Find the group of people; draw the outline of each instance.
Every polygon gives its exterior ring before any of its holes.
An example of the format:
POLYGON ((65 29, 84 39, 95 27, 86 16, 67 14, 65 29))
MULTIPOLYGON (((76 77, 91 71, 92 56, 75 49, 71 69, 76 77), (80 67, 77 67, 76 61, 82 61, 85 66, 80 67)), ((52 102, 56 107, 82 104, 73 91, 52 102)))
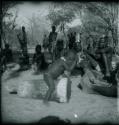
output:
MULTIPOLYGON (((46 94, 44 99, 44 103, 46 103, 51 99, 54 92, 56 88, 55 81, 61 76, 67 78, 69 84, 70 82, 71 84, 71 79, 70 77, 72 73, 72 71, 77 67, 80 71, 81 69, 81 74, 78 74, 82 76, 78 87, 83 90, 89 93, 97 93, 108 96, 117 96, 117 83, 119 80, 118 75, 119 77, 119 63, 114 60, 112 58, 114 54, 113 48, 109 46, 108 41, 108 36, 102 36, 98 42, 96 44, 95 49, 94 47, 92 51, 89 46, 87 49, 82 49, 80 44, 77 48, 76 41, 76 33, 70 33, 68 36, 69 40, 62 38, 65 36, 61 35, 62 36, 57 39, 58 33, 57 34, 56 30, 55 26, 53 26, 48 39, 46 35, 44 35, 43 46, 39 45, 36 46, 32 61, 32 67, 36 72, 39 71, 43 70, 47 71, 44 74, 44 79, 49 89, 48 90, 46 94), (66 46, 64 48, 64 43, 68 43, 68 48, 66 52, 63 51, 66 46), (59 54, 56 59, 56 53, 57 55, 59 51, 60 54, 59 54), (42 52, 42 47, 44 48, 44 52, 42 52)), ((19 63, 21 67, 28 66, 24 69, 28 69, 29 65, 29 58, 27 50, 27 43, 25 29, 26 28, 22 27, 23 35, 23 39, 20 39, 19 35, 17 36, 19 41, 21 45, 22 52, 22 56, 20 57, 20 61, 19 63)), ((6 44, 2 54, 0 56, 4 56, 2 63, 5 64, 10 62, 13 61, 13 56, 8 44, 6 44)))
POLYGON ((47 84, 49 88, 49 89, 46 94, 44 101, 45 103, 49 101, 52 96, 52 95, 56 88, 55 81, 62 75, 65 77, 67 77, 68 81, 71 82, 71 79, 70 78, 72 70, 76 67, 80 69, 82 71, 81 76, 81 80, 78 87, 88 93, 95 93, 107 96, 116 97, 117 95, 117 87, 119 80, 119 62, 118 58, 117 60, 115 59, 119 57, 114 57, 113 59, 114 53, 114 52, 113 48, 109 46, 108 36, 104 35, 106 36, 102 36, 100 39, 96 44, 95 48, 92 48, 94 49, 90 51, 90 48, 86 49, 83 49, 83 51, 79 50, 76 49, 72 47, 65 55, 63 55, 58 59, 49 67, 47 72, 44 75, 44 79, 47 84))
POLYGON ((59 32, 56 32, 56 27, 54 26, 52 26, 52 30, 49 35, 48 37, 45 33, 43 41, 43 47, 46 51, 47 48, 50 54, 51 53, 53 56, 53 60, 55 60, 59 58, 69 49, 72 49, 75 45, 76 47, 76 32, 73 32, 66 34, 65 31, 64 32, 62 27, 59 32))

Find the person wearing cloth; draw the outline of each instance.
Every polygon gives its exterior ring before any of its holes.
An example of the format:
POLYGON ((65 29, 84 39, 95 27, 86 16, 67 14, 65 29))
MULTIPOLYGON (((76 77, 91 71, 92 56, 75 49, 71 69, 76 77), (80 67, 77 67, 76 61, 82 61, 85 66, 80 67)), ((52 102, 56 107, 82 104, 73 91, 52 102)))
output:
POLYGON ((57 36, 56 27, 54 26, 52 26, 52 30, 49 35, 49 52, 52 53, 53 53, 54 49, 54 44, 55 46, 57 36))
POLYGON ((94 53, 93 51, 91 52, 87 50, 84 50, 84 51, 87 55, 87 56, 91 62, 95 65, 93 62, 94 62, 98 63, 101 69, 101 71, 104 75, 104 79, 107 80, 108 80, 111 75, 110 73, 111 73, 112 68, 111 64, 112 58, 113 49, 109 46, 108 45, 108 37, 106 36, 102 36, 98 42, 97 41, 96 45, 94 49, 94 53))
POLYGON ((49 100, 50 100, 52 96, 54 91, 55 91, 55 85, 54 81, 58 79, 59 76, 63 75, 63 74, 65 71, 70 72, 68 73, 66 73, 66 75, 69 81, 70 81, 69 79, 69 75, 70 73, 72 71, 76 64, 77 60, 77 56, 75 51, 74 50, 70 50, 66 55, 65 57, 62 57, 54 62, 53 64, 49 66, 47 73, 44 74, 44 79, 46 83, 47 84, 49 89, 48 90, 46 94, 44 99, 44 103, 45 103, 47 104, 49 100))

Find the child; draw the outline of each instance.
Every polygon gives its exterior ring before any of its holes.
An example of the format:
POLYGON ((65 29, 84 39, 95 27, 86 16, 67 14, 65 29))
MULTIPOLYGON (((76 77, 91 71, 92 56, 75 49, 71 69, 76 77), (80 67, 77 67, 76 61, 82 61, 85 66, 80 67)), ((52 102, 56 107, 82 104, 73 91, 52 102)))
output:
POLYGON ((41 51, 41 45, 37 45, 35 49, 35 53, 33 57, 33 62, 32 60, 33 66, 32 64, 33 69, 37 72, 42 69, 44 68, 43 65, 44 62, 45 64, 44 60, 44 56, 42 52, 41 51))
MULTIPOLYGON (((65 70, 69 72, 71 72, 71 70, 75 67, 77 60, 77 56, 75 51, 71 50, 66 54, 66 57, 62 57, 54 62, 50 67, 49 65, 49 68, 47 72, 47 73, 44 74, 44 79, 49 88, 49 89, 46 94, 45 96, 44 103, 48 103, 46 102, 49 101, 55 89, 55 85, 54 80, 56 80, 59 76, 63 74, 65 70)), ((67 76, 69 79, 69 75, 67 72, 67 76)))

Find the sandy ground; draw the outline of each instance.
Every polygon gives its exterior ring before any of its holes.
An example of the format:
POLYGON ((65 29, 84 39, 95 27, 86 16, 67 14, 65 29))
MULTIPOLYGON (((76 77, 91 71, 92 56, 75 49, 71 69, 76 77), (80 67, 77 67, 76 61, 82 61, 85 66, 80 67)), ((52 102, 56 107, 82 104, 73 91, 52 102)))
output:
POLYGON ((48 106, 43 105, 42 100, 21 98, 16 95, 10 94, 8 93, 7 89, 8 85, 10 87, 18 87, 16 86, 25 80, 29 80, 38 79, 40 83, 40 79, 43 79, 42 73, 41 75, 32 75, 32 71, 30 69, 29 71, 25 71, 20 73, 21 74, 16 74, 11 77, 8 77, 11 75, 7 72, 4 73, 2 79, 2 120, 3 122, 22 123, 27 123, 36 122, 40 120, 43 117, 50 115, 54 116, 58 116, 62 119, 68 119, 73 123, 83 123, 81 122, 90 123, 103 123, 107 122, 114 123, 119 123, 119 113, 116 105, 119 104, 119 100, 118 99, 118 104, 116 98, 111 98, 98 95, 91 94, 87 94, 78 89, 77 86, 80 81, 80 77, 73 77, 72 80, 72 89, 71 98, 69 103, 62 103, 50 102, 50 105, 48 106), (74 114, 77 114, 77 117, 74 117, 74 114))

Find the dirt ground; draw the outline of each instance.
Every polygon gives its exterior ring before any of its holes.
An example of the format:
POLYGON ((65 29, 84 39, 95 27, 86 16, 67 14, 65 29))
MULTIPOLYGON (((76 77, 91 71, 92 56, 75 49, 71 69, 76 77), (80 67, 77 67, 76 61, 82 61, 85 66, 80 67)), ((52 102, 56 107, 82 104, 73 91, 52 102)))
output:
POLYGON ((39 83, 41 78, 42 79, 43 79, 43 75, 42 74, 38 75, 33 75, 31 70, 30 70, 19 73, 16 73, 11 75, 11 77, 9 72, 5 72, 3 75, 2 80, 2 120, 3 122, 20 123, 27 123, 36 122, 40 120, 42 118, 46 116, 58 116, 62 119, 68 119, 73 123, 101 123, 109 122, 110 123, 119 123, 119 105, 119 98, 118 100, 118 104, 116 98, 112 98, 99 95, 90 94, 86 94, 76 87, 80 81, 80 76, 78 77, 72 77, 72 89, 71 98, 69 103, 64 103, 50 102, 50 106, 43 105, 42 100, 21 98, 16 95, 10 94, 9 95, 8 89, 17 87, 17 85, 26 80, 28 80, 39 79, 39 83))

